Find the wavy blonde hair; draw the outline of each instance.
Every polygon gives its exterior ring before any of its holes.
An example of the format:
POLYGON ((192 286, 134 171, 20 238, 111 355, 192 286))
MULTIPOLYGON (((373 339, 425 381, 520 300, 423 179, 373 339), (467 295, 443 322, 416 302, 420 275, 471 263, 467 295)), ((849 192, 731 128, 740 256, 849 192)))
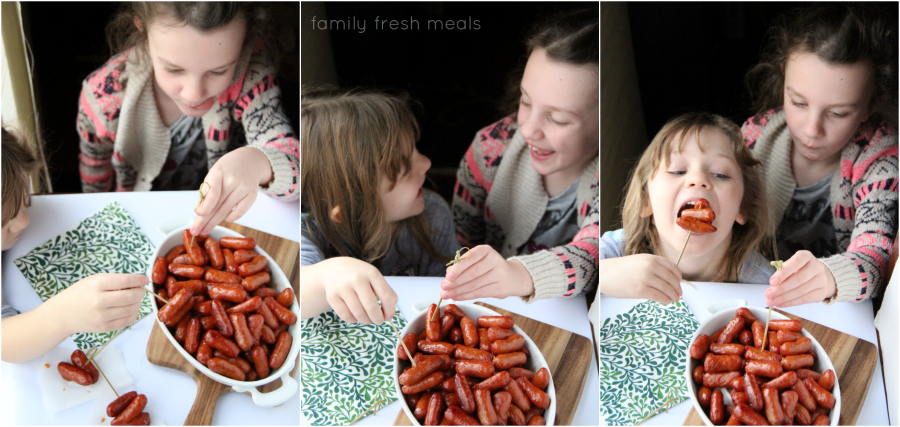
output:
POLYGON ((740 211, 747 220, 746 225, 734 224, 732 237, 724 261, 717 271, 713 281, 720 282, 737 282, 740 269, 752 250, 757 249, 768 233, 768 218, 763 184, 758 162, 744 144, 740 129, 734 122, 715 114, 699 112, 685 114, 674 118, 667 122, 654 138, 633 170, 625 200, 622 215, 626 242, 625 255, 645 253, 661 253, 659 238, 650 216, 642 216, 650 207, 647 185, 662 164, 668 167, 670 154, 674 151, 681 151, 687 139, 682 136, 696 131, 699 148, 703 151, 703 144, 700 138, 700 131, 707 128, 721 132, 731 144, 736 161, 741 171, 744 187, 740 211))
MULTIPOLYGON (((431 238, 432 234, 424 213, 394 223, 386 221, 384 207, 379 193, 380 183, 385 178, 389 180, 391 190, 400 176, 410 170, 413 150, 421 132, 406 95, 393 96, 378 92, 354 91, 344 92, 329 86, 312 88, 303 86, 301 98, 301 172, 302 208, 318 226, 321 235, 329 245, 315 242, 326 256, 348 256, 352 253, 378 267, 399 232, 401 223, 407 223, 420 247, 436 260, 447 262, 448 258, 442 256, 431 238), (336 207, 340 210, 341 221, 332 221, 331 212, 336 207)), ((402 254, 408 258, 416 254, 402 254)))

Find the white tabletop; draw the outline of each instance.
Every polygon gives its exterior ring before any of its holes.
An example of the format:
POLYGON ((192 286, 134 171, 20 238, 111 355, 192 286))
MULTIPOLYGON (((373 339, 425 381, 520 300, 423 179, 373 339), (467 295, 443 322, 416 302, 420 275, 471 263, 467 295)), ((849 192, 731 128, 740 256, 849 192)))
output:
MULTIPOLYGON (((587 307, 584 297, 539 300, 530 304, 525 304, 518 298, 495 299, 491 298, 482 298, 465 302, 481 301, 586 337, 593 342, 587 307)), ((411 308, 412 304, 422 298, 433 296, 437 302, 441 277, 386 277, 387 281, 399 296, 397 307, 406 319, 412 318, 414 312, 411 308)), ((596 360, 592 353, 590 367, 581 398, 571 425, 599 425, 599 411, 597 405, 599 401, 599 377, 596 360)), ((372 415, 363 418, 354 425, 393 425, 398 413, 402 411, 400 402, 396 401, 372 415)), ((301 425, 309 425, 308 421, 301 415, 301 425)))
MULTIPOLYGON (((822 304, 809 304, 781 309, 781 310, 859 338, 872 343, 877 347, 878 343, 875 330, 873 308, 870 300, 859 303, 836 303, 830 306, 822 304)), ((701 323, 707 316, 705 309, 711 303, 725 299, 734 298, 744 299, 752 306, 766 307, 764 292, 769 286, 744 284, 691 282, 697 286, 697 291, 687 285, 682 284, 684 301, 701 323)), ((857 425, 889 425, 881 363, 879 358, 863 407, 857 420, 857 425)), ((691 400, 686 400, 678 405, 645 421, 642 425, 682 425, 692 406, 691 400)), ((617 299, 604 296, 601 299, 601 318, 606 319, 628 311, 632 306, 647 300, 635 299, 617 299)))
MULTIPOLYGON (((14 247, 4 252, 2 262, 2 300, 22 312, 34 309, 42 302, 12 262, 18 258, 114 201, 121 204, 155 245, 161 243, 163 236, 155 229, 160 222, 177 215, 187 215, 193 218, 198 195, 196 191, 177 192, 137 192, 34 196, 28 212, 31 222, 14 247)), ((182 372, 153 365, 146 359, 146 349, 153 322, 152 316, 146 316, 129 331, 110 344, 122 352, 129 372, 134 379, 136 389, 148 397, 147 411, 154 418, 168 425, 182 425, 196 397, 196 385, 190 377, 182 372)), ((94 400, 53 414, 45 408, 37 382, 40 357, 22 364, 0 363, 0 384, 4 425, 80 425, 87 420, 94 400)), ((299 391, 296 398, 276 408, 262 408, 255 406, 250 396, 238 393, 224 393, 218 401, 212 422, 216 425, 297 425, 299 421, 299 391)), ((299 241, 299 202, 283 203, 260 192, 254 205, 237 223, 295 241, 299 241)), ((74 342, 70 338, 60 344, 60 348, 76 350, 74 342)))

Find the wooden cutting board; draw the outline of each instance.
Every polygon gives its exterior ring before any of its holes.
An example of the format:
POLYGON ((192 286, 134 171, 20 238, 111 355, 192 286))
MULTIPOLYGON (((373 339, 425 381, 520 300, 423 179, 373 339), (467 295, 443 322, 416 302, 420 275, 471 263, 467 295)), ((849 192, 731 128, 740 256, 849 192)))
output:
MULTIPOLYGON (((193 378, 197 386, 197 394, 193 405, 183 425, 210 425, 218 398, 224 393, 233 391, 232 387, 215 381, 199 371, 182 356, 164 334, 158 323, 154 320, 154 324, 147 347, 147 357, 149 362, 159 366, 182 371, 193 378)), ((247 237, 254 237, 258 245, 272 257, 286 275, 294 291, 295 296, 299 297, 299 243, 237 224, 224 222, 220 226, 231 229, 247 237)), ((264 393, 278 389, 282 383, 280 378, 268 384, 256 388, 264 393)), ((299 355, 291 373, 293 377, 300 365, 299 355)))
MULTIPOLYGON (((570 425, 581 397, 589 370, 593 345, 590 339, 582 336, 482 302, 475 303, 504 315, 513 317, 516 325, 522 329, 534 342, 547 362, 555 386, 556 398, 556 415, 553 425, 570 425)), ((393 425, 409 426, 413 425, 401 409, 393 425)))
MULTIPOLYGON (((878 350, 874 344, 811 321, 793 315, 782 311, 776 308, 774 311, 786 316, 791 319, 799 319, 804 327, 824 348, 835 368, 841 392, 841 412, 838 425, 855 425, 857 419, 867 395, 874 373, 878 357, 878 350)), ((705 425, 696 410, 692 407, 683 425, 700 426, 705 425)))

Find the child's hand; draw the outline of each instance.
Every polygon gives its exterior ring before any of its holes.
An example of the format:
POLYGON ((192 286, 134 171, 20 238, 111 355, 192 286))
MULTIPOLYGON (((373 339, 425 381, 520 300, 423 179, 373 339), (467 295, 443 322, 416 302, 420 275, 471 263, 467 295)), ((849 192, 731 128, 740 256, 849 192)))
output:
POLYGON ((460 261, 447 269, 446 280, 441 283, 442 290, 439 296, 446 299, 451 298, 458 301, 489 297, 502 299, 511 296, 528 296, 534 294, 534 289, 532 277, 523 264, 517 260, 507 260, 489 245, 480 245, 467 252, 460 261))
POLYGON ((334 276, 327 278, 327 283, 323 286, 327 301, 330 306, 340 318, 349 323, 381 323, 392 318, 396 312, 397 295, 387 283, 378 269, 366 262, 348 257, 334 257, 319 263, 324 271, 330 271, 334 276), (380 307, 376 297, 382 301, 380 307))
POLYGON ((682 277, 681 271, 669 260, 660 256, 648 254, 638 254, 622 257, 601 260, 601 272, 600 293, 616 298, 639 298, 650 299, 664 305, 678 300, 684 294, 680 285, 682 277))
POLYGON ((48 312, 58 318, 59 324, 66 329, 66 336, 78 332, 94 332, 101 333, 116 330, 129 325, 136 320, 145 291, 143 287, 150 281, 146 276, 134 274, 109 274, 103 273, 84 278, 48 300, 46 304, 53 307, 48 312))
POLYGON ((778 270, 770 279, 770 288, 766 290, 766 305, 780 307, 788 307, 817 302, 830 298, 836 294, 836 282, 829 268, 815 257, 811 252, 803 250, 797 252, 788 260, 784 263, 782 269, 778 270))
POLYGON ((206 235, 216 226, 223 221, 232 222, 240 218, 248 211, 255 201, 259 186, 269 184, 273 178, 273 174, 269 160, 261 150, 251 147, 242 147, 225 155, 217 161, 204 180, 209 186, 203 184, 203 190, 206 195, 200 205, 195 210, 198 216, 191 227, 191 234, 196 235, 206 235))

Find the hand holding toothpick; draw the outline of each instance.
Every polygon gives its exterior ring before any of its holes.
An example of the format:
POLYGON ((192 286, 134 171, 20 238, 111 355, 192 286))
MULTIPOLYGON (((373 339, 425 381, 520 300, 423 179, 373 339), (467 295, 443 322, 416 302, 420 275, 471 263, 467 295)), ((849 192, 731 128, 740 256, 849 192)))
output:
MULTIPOLYGON (((768 332, 768 328, 772 310, 772 306, 769 306, 768 311, 767 318, 764 331, 762 343, 760 350, 764 350, 767 338, 768 332)), ((776 269, 776 271, 780 270, 783 266, 783 261, 779 260, 770 262, 776 269)))
MULTIPOLYGON (((467 247, 463 247, 456 252, 455 258, 446 264, 448 267, 453 265, 457 263, 462 259, 461 254, 464 249, 467 251, 470 249, 467 247)), ((431 319, 428 321, 434 321, 437 314, 439 312, 440 306, 442 302, 442 298, 439 298, 439 301, 437 305, 437 308, 433 314, 431 319)))

